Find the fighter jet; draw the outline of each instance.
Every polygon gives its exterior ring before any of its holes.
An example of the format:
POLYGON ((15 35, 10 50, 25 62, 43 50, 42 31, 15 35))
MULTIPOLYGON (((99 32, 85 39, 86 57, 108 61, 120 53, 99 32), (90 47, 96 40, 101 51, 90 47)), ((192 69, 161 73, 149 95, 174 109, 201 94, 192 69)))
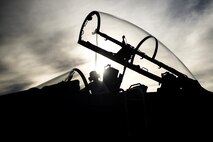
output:
POLYGON ((91 11, 84 20, 79 32, 78 42, 82 49, 85 47, 93 51, 98 55, 116 63, 117 68, 110 64, 105 65, 102 80, 100 74, 96 71, 91 71, 88 80, 82 69, 74 68, 69 72, 55 79, 63 79, 54 84, 45 83, 37 87, 22 91, 0 96, 1 120, 2 123, 1 128, 11 135, 22 133, 31 137, 54 139, 63 137, 69 140, 78 141, 126 141, 130 142, 156 139, 160 140, 167 139, 174 140, 186 138, 195 139, 199 137, 211 138, 211 134, 208 134, 212 127, 212 123, 213 93, 204 89, 180 60, 155 37, 133 24, 106 13, 95 11, 91 11), (136 83, 132 84, 127 88, 122 88, 122 85, 129 82, 132 78, 124 79, 130 73, 134 73, 142 78, 133 79, 136 83), (79 78, 74 77, 77 73, 79 78), (83 85, 79 83, 82 79, 83 85))

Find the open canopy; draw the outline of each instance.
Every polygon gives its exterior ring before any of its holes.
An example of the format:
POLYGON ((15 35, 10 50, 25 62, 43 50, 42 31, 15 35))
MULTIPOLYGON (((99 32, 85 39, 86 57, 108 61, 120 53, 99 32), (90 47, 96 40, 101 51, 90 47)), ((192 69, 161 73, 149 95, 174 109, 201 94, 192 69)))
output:
POLYGON ((93 11, 87 16, 82 25, 79 36, 78 43, 94 51, 100 55, 96 59, 96 69, 100 68, 104 68, 107 64, 111 64, 114 67, 120 69, 122 74, 123 66, 127 67, 127 69, 122 85, 125 89, 132 84, 137 83, 141 83, 150 86, 156 88, 162 82, 161 77, 163 73, 168 72, 178 77, 188 77, 192 79, 195 79, 192 74, 187 68, 174 53, 173 53, 164 45, 160 42, 153 36, 144 30, 137 26, 127 21, 121 19, 109 14, 101 12, 93 11), (123 51, 122 49, 128 49, 123 51))

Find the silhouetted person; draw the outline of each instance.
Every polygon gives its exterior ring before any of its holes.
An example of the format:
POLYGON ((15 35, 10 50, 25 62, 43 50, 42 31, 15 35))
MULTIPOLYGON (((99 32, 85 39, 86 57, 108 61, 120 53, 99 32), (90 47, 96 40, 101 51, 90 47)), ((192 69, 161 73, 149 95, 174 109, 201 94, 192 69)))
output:
POLYGON ((91 71, 90 73, 89 82, 90 80, 89 86, 89 90, 91 90, 92 94, 97 95, 104 94, 108 94, 109 92, 108 88, 107 88, 103 82, 99 80, 100 76, 96 71, 91 71))
POLYGON ((112 65, 107 65, 105 68, 103 76, 103 81, 104 83, 110 91, 111 93, 115 93, 115 94, 119 92, 117 91, 119 91, 122 80, 122 76, 123 75, 119 74, 119 70, 118 70, 114 68, 110 66, 112 65))

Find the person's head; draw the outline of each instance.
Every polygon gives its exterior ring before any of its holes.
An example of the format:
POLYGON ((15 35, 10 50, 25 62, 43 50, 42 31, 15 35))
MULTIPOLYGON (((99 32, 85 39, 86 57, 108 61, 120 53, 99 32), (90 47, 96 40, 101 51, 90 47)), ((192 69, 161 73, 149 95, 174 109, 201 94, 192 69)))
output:
POLYGON ((100 75, 95 71, 91 71, 90 74, 89 81, 95 81, 99 79, 100 77, 100 75))

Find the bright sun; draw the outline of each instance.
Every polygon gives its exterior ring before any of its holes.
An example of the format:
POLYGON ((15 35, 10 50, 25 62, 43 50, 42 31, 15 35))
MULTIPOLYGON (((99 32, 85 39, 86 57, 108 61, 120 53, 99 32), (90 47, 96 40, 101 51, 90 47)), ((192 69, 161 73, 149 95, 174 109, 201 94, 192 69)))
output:
POLYGON ((100 75, 101 79, 102 80, 105 67, 109 64, 112 65, 112 61, 108 59, 107 58, 100 55, 97 55, 97 60, 96 64, 95 69, 99 75, 100 75))

